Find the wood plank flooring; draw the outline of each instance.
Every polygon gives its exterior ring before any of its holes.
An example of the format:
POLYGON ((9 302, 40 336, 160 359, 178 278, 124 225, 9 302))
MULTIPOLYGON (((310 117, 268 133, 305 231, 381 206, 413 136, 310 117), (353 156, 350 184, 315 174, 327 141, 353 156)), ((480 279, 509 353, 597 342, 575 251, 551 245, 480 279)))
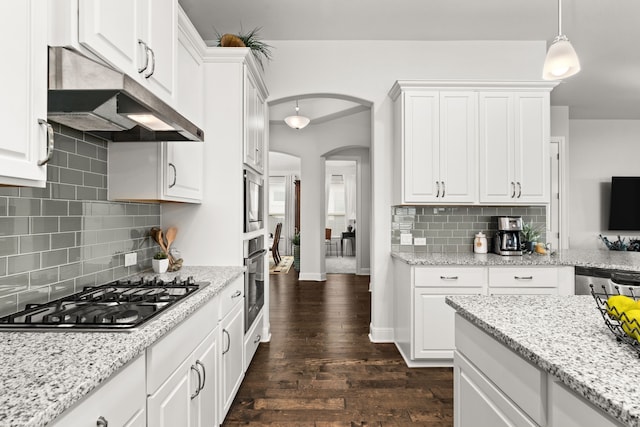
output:
POLYGON ((289 273, 270 276, 271 343, 261 343, 223 425, 227 427, 249 425, 329 427, 338 426, 420 426, 451 427, 453 423, 453 377, 451 368, 407 368, 402 358, 393 344, 374 344, 369 341, 370 304, 369 277, 341 274, 329 274, 326 282, 299 282, 293 268, 289 273))

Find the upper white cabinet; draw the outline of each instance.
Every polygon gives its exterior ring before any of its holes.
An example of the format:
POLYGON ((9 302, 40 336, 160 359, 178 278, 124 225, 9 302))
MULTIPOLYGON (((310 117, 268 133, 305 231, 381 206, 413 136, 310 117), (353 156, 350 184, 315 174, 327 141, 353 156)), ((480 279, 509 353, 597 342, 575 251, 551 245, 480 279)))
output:
POLYGON ((401 203, 472 203, 477 200, 476 171, 476 122, 477 94, 467 91, 443 91, 414 89, 402 92, 395 103, 400 125, 395 131, 401 153, 401 203))
POLYGON ((171 104, 173 103, 176 83, 177 32, 177 0, 84 0, 80 1, 66 0, 52 0, 51 22, 53 27, 49 37, 49 44, 56 46, 70 46, 101 59, 124 72, 146 86, 155 94, 171 104))
POLYGON ((550 104, 548 91, 537 92, 480 92, 480 139, 480 203, 517 203, 530 204, 549 203, 550 160, 549 155, 550 127, 550 104))
POLYGON ((108 200, 173 201, 177 202, 200 203, 202 199, 203 185, 203 143, 188 141, 166 141, 158 143, 148 142, 124 143, 110 143, 109 148, 108 177, 108 200))
POLYGON ((249 71, 245 65, 244 94, 244 138, 243 153, 244 163, 252 168, 259 173, 263 172, 265 137, 265 116, 266 110, 264 94, 258 88, 255 77, 249 71))
POLYGON ((203 51, 205 47, 204 43, 183 10, 179 7, 178 22, 177 72, 176 103, 176 108, 183 115, 198 126, 202 127, 204 122, 204 80, 203 51))
POLYGON ((53 148, 53 129, 47 125, 47 2, 32 0, 15 1, 3 1, 0 5, 0 13, 6 18, 0 32, 8 50, 5 57, 8 61, 3 68, 3 77, 5 84, 3 90, 3 105, 0 123, 4 129, 10 129, 11 136, 0 139, 0 185, 9 185, 42 187, 46 186, 46 160, 53 148))
POLYGON ((394 204, 534 204, 549 203, 549 157, 550 110, 549 93, 556 83, 534 82, 397 81, 389 93, 394 103, 395 140, 394 153, 394 204))

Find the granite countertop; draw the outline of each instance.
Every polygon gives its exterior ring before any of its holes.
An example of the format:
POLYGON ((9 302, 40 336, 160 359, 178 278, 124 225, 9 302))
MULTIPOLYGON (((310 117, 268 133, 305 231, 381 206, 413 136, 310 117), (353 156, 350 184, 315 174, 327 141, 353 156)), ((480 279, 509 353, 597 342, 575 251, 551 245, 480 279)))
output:
MULTIPOLYGON (((196 281, 206 281, 211 283, 137 330, 125 332, 0 332, 0 427, 19 427, 44 426, 91 391, 125 364, 144 352, 146 348, 155 342, 216 295, 232 281, 243 274, 245 267, 183 267, 179 272, 157 275, 163 279, 172 279, 176 276, 186 277, 193 276, 196 281)), ((145 276, 156 275, 148 272, 145 276)))
POLYGON ((392 252, 391 256, 410 265, 455 265, 460 266, 464 265, 477 266, 520 266, 524 265, 535 266, 574 266, 593 267, 634 271, 640 271, 640 252, 624 252, 604 250, 586 250, 576 249, 556 252, 552 255, 533 254, 520 256, 501 256, 493 254, 456 253, 452 254, 442 253, 406 253, 392 252))
POLYGON ((562 381, 566 386, 624 424, 635 427, 640 426, 640 387, 636 384, 640 374, 640 365, 637 352, 628 345, 616 341, 614 335, 608 330, 592 296, 539 296, 450 296, 445 300, 462 316, 530 362, 562 381))

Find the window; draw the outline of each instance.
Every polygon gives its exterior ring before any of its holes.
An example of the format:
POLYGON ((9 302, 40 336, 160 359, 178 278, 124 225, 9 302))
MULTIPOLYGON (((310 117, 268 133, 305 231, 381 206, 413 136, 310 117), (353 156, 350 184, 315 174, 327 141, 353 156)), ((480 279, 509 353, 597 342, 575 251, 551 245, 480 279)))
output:
POLYGON ((269 177, 269 216, 284 215, 285 213, 285 177, 281 176, 276 176, 272 177, 269 177))

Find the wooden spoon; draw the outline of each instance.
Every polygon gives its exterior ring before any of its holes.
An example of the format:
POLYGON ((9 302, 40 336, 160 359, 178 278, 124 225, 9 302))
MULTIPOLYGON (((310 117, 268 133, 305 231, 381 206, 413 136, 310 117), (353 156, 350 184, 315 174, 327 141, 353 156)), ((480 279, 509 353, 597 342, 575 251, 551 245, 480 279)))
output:
POLYGON ((167 248, 167 252, 169 252, 172 244, 174 241, 176 237, 177 233, 177 228, 172 226, 173 227, 169 227, 166 233, 167 248))

